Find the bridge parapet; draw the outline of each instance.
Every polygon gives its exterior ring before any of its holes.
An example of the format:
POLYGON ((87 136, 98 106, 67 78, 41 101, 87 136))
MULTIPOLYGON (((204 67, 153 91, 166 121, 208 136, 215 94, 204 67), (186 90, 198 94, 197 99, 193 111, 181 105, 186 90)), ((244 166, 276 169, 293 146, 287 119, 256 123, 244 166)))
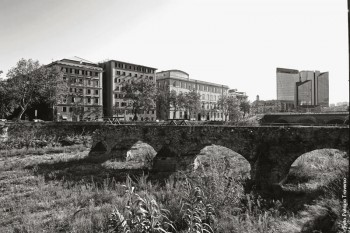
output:
POLYGON ((325 125, 349 125, 349 112, 336 112, 334 113, 280 113, 266 114, 261 118, 260 122, 262 125, 285 124, 292 124, 325 125))

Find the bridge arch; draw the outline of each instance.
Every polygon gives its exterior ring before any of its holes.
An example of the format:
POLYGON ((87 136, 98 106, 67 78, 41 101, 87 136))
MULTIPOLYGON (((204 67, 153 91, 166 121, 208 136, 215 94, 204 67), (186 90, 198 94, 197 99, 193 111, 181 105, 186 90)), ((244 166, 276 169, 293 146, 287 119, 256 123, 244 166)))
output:
MULTIPOLYGON (((344 155, 349 152, 348 151, 331 146, 325 145, 321 145, 317 148, 318 149, 314 148, 305 149, 304 152, 298 151, 300 152, 293 153, 289 153, 289 156, 284 158, 284 159, 285 160, 280 162, 279 169, 276 168, 275 180, 273 183, 281 185, 285 184, 287 180, 288 181, 290 173, 297 164, 304 163, 305 166, 312 164, 310 161, 302 161, 306 158, 304 157, 309 158, 311 153, 312 154, 319 153, 325 153, 326 151, 327 155, 333 156, 328 152, 327 151, 338 151, 335 153, 338 153, 344 155)), ((318 156, 313 155, 313 158, 317 160, 320 157, 318 156)), ((327 156, 321 154, 324 159, 327 156)), ((274 173, 274 171, 271 172, 274 173)))
POLYGON ((302 117, 298 119, 297 122, 297 123, 304 124, 312 124, 310 125, 314 124, 317 124, 317 120, 313 117, 302 117))
POLYGON ((321 175, 327 175, 327 173, 332 173, 334 178, 334 173, 338 172, 342 173, 348 169, 348 159, 344 158, 347 152, 342 150, 330 148, 324 148, 310 151, 302 154, 295 159, 292 164, 288 172, 288 176, 284 183, 293 184, 302 183, 317 179, 321 175))
POLYGON ((241 176, 246 178, 250 178, 251 165, 247 159, 242 155, 226 147, 213 144, 212 145, 204 146, 202 150, 193 158, 192 167, 194 171, 200 171, 198 172, 204 171, 208 168, 217 170, 220 172, 225 172, 230 171, 230 173, 236 176, 241 176))
POLYGON ((326 124, 330 124, 335 125, 337 124, 338 125, 346 124, 345 123, 344 119, 337 118, 333 118, 335 119, 332 119, 326 122, 326 124))

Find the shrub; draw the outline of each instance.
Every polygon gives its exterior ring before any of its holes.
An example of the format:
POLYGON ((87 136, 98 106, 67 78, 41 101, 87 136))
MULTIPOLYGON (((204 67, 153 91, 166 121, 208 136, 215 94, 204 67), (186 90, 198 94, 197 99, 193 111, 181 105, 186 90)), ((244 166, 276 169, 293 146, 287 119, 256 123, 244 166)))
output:
POLYGON ((160 208, 160 207, 154 198, 150 194, 145 194, 142 198, 139 194, 135 193, 135 188, 132 184, 130 177, 128 177, 126 183, 125 204, 124 209, 121 213, 116 207, 110 216, 109 223, 109 228, 111 232, 118 232, 122 233, 126 232, 135 233, 143 232, 144 233, 167 232, 170 228, 175 229, 167 216, 168 211, 160 208))

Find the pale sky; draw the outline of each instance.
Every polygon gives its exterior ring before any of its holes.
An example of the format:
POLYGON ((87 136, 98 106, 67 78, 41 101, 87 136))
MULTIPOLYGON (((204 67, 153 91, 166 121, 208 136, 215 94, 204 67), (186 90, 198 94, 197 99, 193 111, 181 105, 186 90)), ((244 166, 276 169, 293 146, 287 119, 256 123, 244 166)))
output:
POLYGON ((76 56, 95 62, 112 59, 153 67, 160 71, 170 69, 180 69, 190 74, 190 78, 222 84, 246 92, 252 102, 258 94, 262 100, 276 99, 276 67, 289 68, 301 70, 318 70, 322 72, 330 71, 330 103, 349 101, 347 5, 346 0, 126 0, 0 0, 0 70, 5 71, 2 76, 22 58, 39 60, 43 65, 55 60, 76 56))

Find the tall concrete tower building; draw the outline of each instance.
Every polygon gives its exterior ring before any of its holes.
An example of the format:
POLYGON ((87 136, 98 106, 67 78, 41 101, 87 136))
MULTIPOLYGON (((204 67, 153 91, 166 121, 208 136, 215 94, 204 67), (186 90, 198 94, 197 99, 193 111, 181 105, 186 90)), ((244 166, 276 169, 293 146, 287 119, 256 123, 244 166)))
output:
POLYGON ((276 72, 277 88, 277 100, 293 100, 296 107, 297 106, 316 106, 329 107, 329 72, 320 73, 319 71, 301 71, 281 68, 277 68, 276 72))
POLYGON ((299 80, 299 70, 281 68, 277 68, 276 72, 277 90, 277 100, 285 100, 294 101, 295 99, 295 88, 296 84, 299 80))

